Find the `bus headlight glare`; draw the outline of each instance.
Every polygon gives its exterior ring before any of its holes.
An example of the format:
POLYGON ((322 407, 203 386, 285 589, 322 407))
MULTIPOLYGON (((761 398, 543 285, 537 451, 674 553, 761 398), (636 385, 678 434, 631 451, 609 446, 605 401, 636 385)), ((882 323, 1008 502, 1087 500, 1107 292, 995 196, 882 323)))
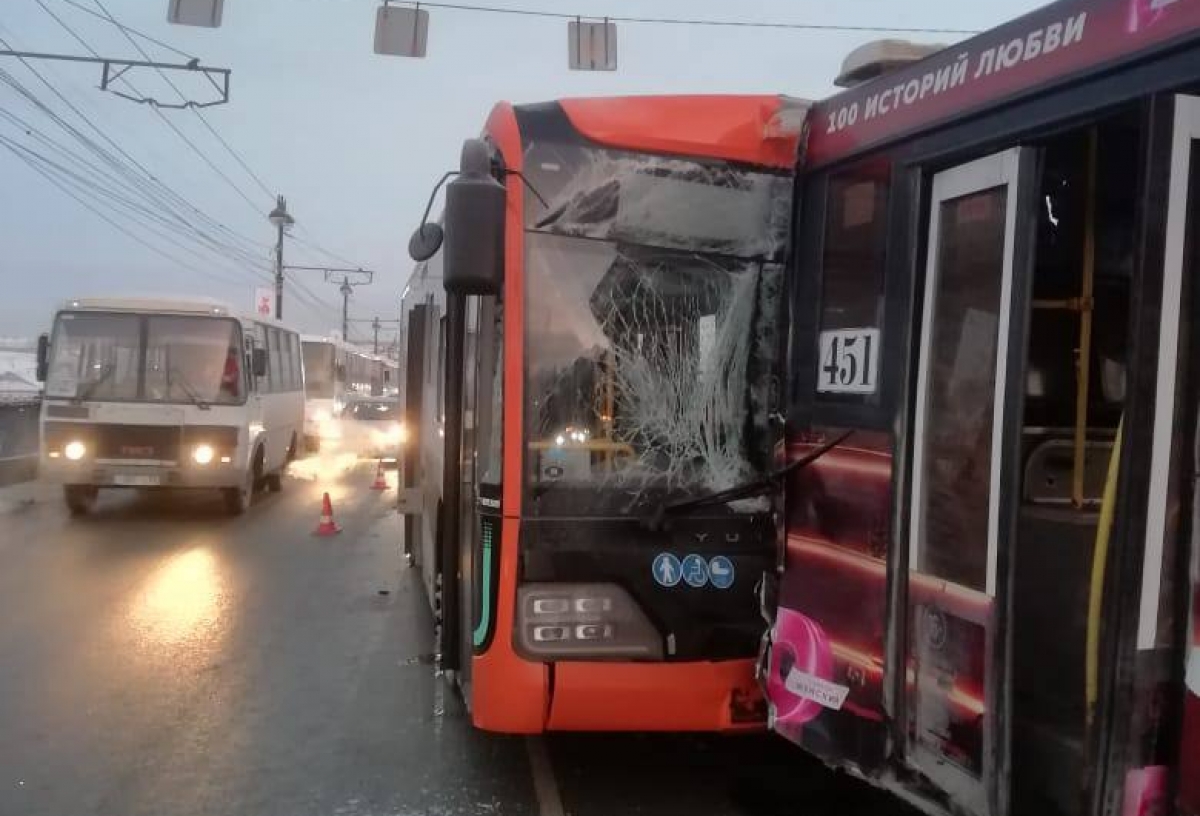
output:
POLYGON ((86 448, 82 441, 76 440, 72 440, 64 447, 63 452, 66 458, 73 461, 79 461, 86 455, 86 448))
POLYGON ((517 643, 519 651, 533 659, 579 659, 614 658, 663 660, 663 638, 633 598, 622 587, 612 584, 567 584, 539 583, 523 585, 518 592, 517 643))
POLYGON ((193 450, 192 457, 195 462, 200 465, 206 465, 212 462, 214 458, 214 451, 212 447, 206 444, 202 444, 196 446, 193 450))

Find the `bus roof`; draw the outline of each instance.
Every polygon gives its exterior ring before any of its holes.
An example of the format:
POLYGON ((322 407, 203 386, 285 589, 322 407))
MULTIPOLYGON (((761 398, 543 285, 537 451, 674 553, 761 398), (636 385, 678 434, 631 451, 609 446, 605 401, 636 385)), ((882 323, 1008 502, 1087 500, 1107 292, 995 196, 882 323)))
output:
POLYGON ((199 296, 194 297, 142 296, 140 297, 92 297, 71 299, 63 305, 63 309, 106 311, 157 312, 195 314, 219 314, 232 316, 233 312, 227 303, 214 298, 199 296))
POLYGON ((732 160, 789 169, 794 166, 798 141, 810 103, 804 100, 776 95, 687 95, 653 96, 634 96, 560 99, 559 103, 573 126, 585 137, 603 145, 625 149, 732 160))
POLYGON ((807 161, 810 167, 827 164, 950 121, 957 121, 1075 79, 1158 53, 1200 38, 1200 3, 1184 2, 1149 4, 1118 0, 1060 0, 988 31, 813 105, 807 161))
POLYGON ((240 314, 223 301, 205 296, 129 296, 125 297, 87 297, 70 299, 61 305, 62 310, 194 315, 219 316, 260 323, 291 331, 296 331, 289 326, 268 316, 240 314))

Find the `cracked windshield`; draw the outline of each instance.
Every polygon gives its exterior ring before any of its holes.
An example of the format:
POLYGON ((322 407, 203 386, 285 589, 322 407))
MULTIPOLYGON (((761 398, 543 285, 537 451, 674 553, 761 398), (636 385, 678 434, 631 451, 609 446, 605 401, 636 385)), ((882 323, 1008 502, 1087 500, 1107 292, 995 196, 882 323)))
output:
POLYGON ((1200 816, 1200 595, 1187 452, 1195 447, 1190 283, 1200 134, 1200 1, 998 0, 994 4, 679 0, 4 0, 0 5, 0 383, 0 816, 1200 816))

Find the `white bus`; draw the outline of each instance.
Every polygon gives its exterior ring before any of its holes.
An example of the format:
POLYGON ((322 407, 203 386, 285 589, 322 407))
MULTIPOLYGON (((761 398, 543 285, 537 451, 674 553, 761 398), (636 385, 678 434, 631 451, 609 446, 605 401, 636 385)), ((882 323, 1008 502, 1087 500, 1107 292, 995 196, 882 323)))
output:
POLYGON ((334 438, 339 434, 337 421, 350 398, 354 396, 375 396, 395 394, 398 380, 398 367, 396 363, 361 349, 336 337, 305 335, 302 339, 305 374, 305 391, 306 405, 304 435, 305 447, 311 451, 319 450, 322 439, 334 438))
POLYGON ((41 423, 42 475, 63 485, 66 503, 74 515, 89 512, 101 487, 220 488, 230 513, 244 513, 257 489, 281 490, 281 473, 295 453, 303 426, 304 380, 299 334, 271 320, 236 316, 224 304, 208 299, 73 299, 56 314, 52 333, 39 342, 39 377, 45 384, 41 423))

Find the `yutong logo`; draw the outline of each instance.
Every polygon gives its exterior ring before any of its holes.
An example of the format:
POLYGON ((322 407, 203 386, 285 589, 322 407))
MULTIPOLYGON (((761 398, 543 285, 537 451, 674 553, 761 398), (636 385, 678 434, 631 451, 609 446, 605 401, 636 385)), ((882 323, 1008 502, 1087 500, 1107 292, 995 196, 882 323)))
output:
POLYGON ((153 446, 145 445, 121 445, 119 450, 122 456, 134 458, 148 458, 154 456, 155 450, 153 446))

